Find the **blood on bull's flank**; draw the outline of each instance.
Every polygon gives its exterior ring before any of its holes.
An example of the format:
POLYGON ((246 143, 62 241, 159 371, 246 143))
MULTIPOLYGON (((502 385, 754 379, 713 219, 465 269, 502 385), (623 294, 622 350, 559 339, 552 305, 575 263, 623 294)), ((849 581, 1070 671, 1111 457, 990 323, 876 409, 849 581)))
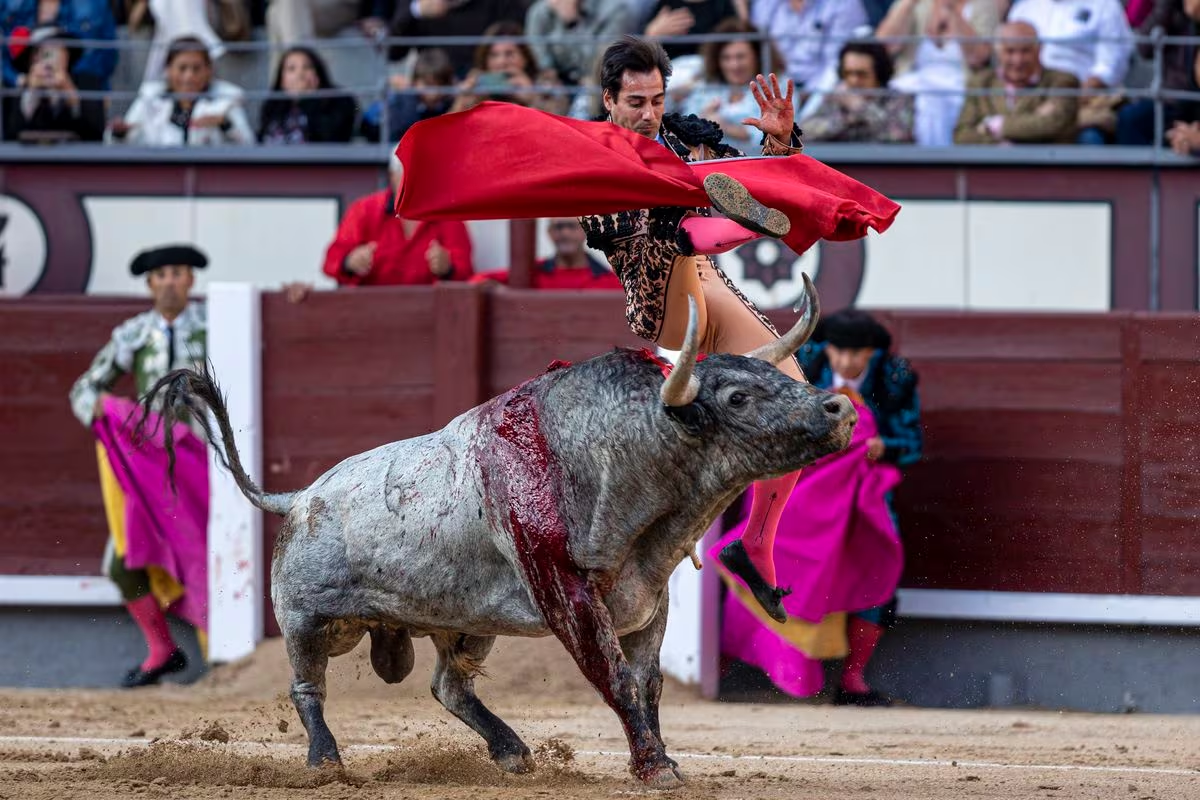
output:
POLYGON ((206 434, 250 503, 284 517, 289 539, 277 547, 272 560, 272 598, 293 671, 291 697, 309 737, 308 764, 340 763, 339 749, 324 717, 327 660, 348 652, 369 633, 373 668, 387 682, 403 681, 413 668, 411 637, 429 637, 438 653, 431 686, 435 699, 486 740, 491 757, 504 769, 519 773, 534 767, 530 750, 513 730, 489 710, 475 693, 474 679, 498 635, 557 637, 620 720, 629 742, 631 772, 649 786, 668 788, 683 782, 662 741, 658 716, 663 681, 658 661, 667 619, 669 577, 715 519, 752 481, 793 471, 847 445, 856 419, 849 401, 788 377, 775 366, 805 342, 816 321, 815 295, 811 310, 774 347, 745 356, 722 354, 699 360, 695 309, 676 368, 669 370, 639 350, 619 349, 573 365, 561 365, 465 413, 431 434, 388 444, 338 463, 305 489, 266 494, 242 470, 224 403, 212 376, 184 370, 169 374, 149 392, 147 403, 161 393, 165 408, 217 420, 206 434))

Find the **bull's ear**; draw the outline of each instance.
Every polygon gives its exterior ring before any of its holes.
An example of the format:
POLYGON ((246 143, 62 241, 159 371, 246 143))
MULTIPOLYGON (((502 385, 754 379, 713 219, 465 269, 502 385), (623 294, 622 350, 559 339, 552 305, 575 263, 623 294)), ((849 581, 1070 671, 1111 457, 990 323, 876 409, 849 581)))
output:
POLYGON ((686 405, 678 406, 663 405, 664 410, 668 417, 681 426, 688 434, 698 436, 704 427, 704 415, 702 409, 694 402, 686 405))

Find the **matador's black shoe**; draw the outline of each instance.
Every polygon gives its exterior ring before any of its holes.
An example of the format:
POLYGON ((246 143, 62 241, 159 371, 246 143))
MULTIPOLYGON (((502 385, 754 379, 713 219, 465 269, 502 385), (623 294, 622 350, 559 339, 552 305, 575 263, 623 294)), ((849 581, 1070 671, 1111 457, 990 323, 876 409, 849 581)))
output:
POLYGON ((762 235, 774 238, 782 238, 790 231, 791 223, 787 216, 779 210, 767 207, 754 198, 743 184, 726 174, 715 172, 706 176, 703 181, 705 190, 714 208, 721 213, 746 228, 762 235))
POLYGON ((719 560, 732 573, 743 580, 765 612, 773 619, 782 624, 788 621, 787 613, 782 604, 782 599, 792 591, 770 586, 762 577, 749 558, 741 539, 736 539, 724 547, 719 554, 719 560))
POLYGON ((187 659, 183 650, 176 648, 162 665, 145 671, 139 666, 132 669, 127 673, 122 682, 122 688, 133 688, 157 684, 161 679, 165 675, 184 671, 187 667, 187 659))

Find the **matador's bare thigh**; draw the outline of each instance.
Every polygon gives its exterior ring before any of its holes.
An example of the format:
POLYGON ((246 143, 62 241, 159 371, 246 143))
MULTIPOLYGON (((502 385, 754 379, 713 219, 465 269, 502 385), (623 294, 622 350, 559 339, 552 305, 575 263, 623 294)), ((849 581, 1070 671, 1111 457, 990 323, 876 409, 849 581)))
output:
MULTIPOLYGON (((701 341, 702 352, 744 354, 779 338, 778 333, 741 297, 732 290, 723 276, 716 270, 708 259, 702 257, 697 259, 699 282, 704 294, 707 317, 707 326, 701 341)), ((778 365, 784 373, 797 380, 805 379, 794 359, 789 358, 778 365)))

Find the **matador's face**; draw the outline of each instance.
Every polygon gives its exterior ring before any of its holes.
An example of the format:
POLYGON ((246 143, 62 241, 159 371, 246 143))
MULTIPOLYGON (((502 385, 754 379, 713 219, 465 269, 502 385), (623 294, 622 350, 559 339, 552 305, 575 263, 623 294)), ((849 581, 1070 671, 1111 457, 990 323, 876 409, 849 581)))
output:
POLYGON ((657 68, 649 72, 642 73, 627 71, 622 75, 621 86, 616 98, 606 89, 603 95, 603 102, 612 122, 622 127, 652 139, 658 137, 665 106, 665 86, 662 74, 657 68))

